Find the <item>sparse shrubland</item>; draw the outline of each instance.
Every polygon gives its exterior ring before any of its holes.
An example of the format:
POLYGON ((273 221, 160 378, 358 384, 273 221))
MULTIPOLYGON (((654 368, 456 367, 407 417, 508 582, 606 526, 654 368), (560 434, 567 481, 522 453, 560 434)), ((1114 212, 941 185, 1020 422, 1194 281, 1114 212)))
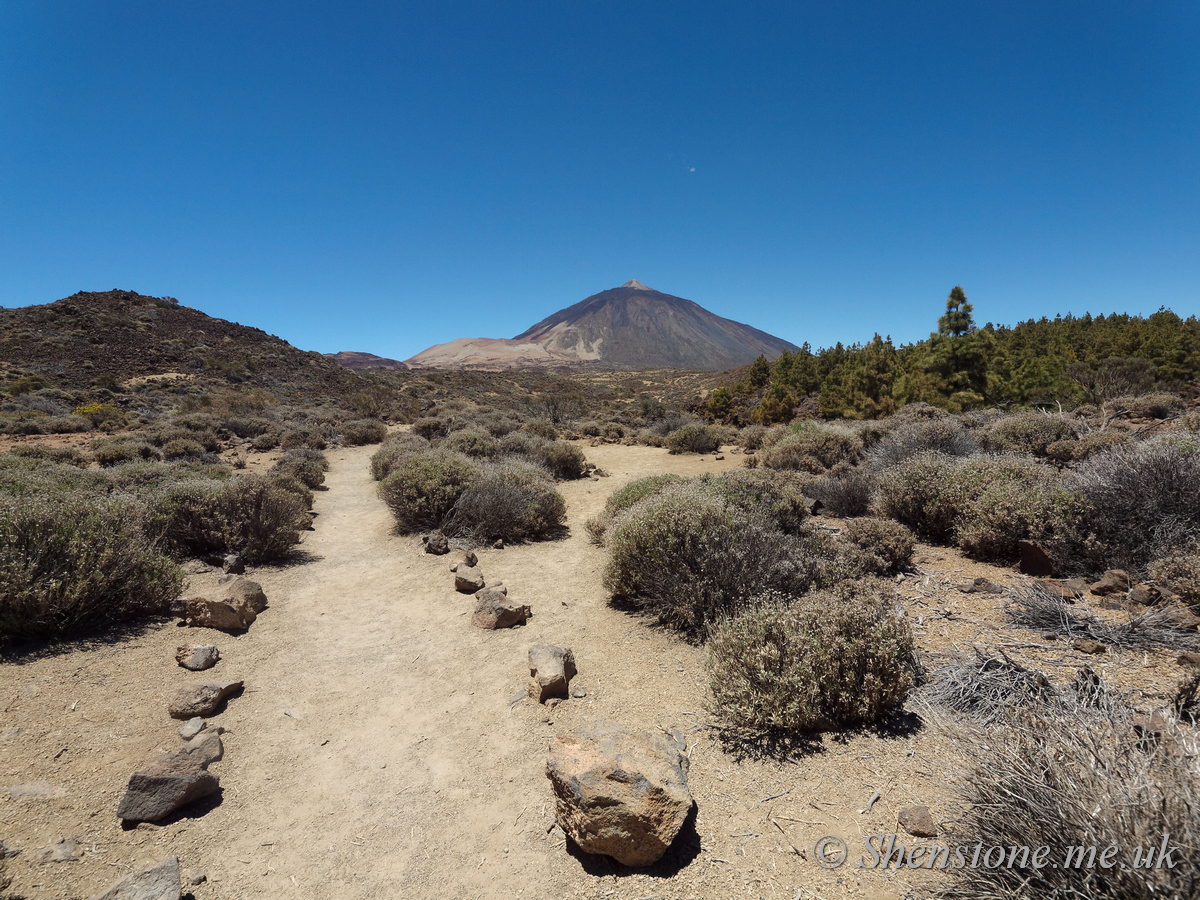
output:
POLYGON ((480 541, 492 541, 498 538, 510 542, 548 537, 566 520, 566 502, 554 488, 552 479, 544 468, 519 459, 510 458, 480 465, 473 479, 455 504, 452 516, 444 528, 453 533, 466 533, 480 541))

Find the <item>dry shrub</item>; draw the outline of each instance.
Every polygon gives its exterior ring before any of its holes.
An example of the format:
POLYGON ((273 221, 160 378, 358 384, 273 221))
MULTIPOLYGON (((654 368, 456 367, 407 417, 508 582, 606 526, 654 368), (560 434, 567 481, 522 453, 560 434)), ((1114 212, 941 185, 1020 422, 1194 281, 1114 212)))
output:
POLYGON ((255 417, 246 418, 238 417, 225 419, 221 426, 227 431, 239 438, 254 438, 272 430, 272 423, 267 419, 255 417))
POLYGON ((951 418, 951 413, 923 401, 917 401, 905 405, 898 410, 894 417, 897 421, 902 422, 908 420, 927 420, 951 418))
POLYGON ((916 544, 914 535, 908 528, 898 522, 882 519, 863 517, 849 520, 843 533, 846 539, 879 561, 875 563, 878 573, 893 572, 909 567, 916 544))
POLYGON ((490 433, 480 428, 467 428, 453 433, 441 443, 442 447, 478 459, 487 459, 495 457, 501 452, 499 443, 490 433))
POLYGON ((451 423, 449 419, 438 416, 429 416, 419 418, 412 423, 411 429, 412 433, 429 441, 446 437, 451 433, 451 423))
POLYGON ((587 457, 580 448, 568 442, 555 440, 538 446, 529 454, 530 458, 543 466, 552 473, 554 477, 563 480, 575 480, 585 476, 588 469, 587 457))
POLYGON ((772 588, 795 594, 807 587, 802 566, 794 557, 787 537, 759 518, 730 507, 698 481, 669 486, 635 505, 619 518, 606 537, 611 555, 604 574, 604 586, 616 597, 629 599, 632 604, 655 615, 661 622, 698 636, 708 622, 721 618, 749 598, 772 588))
POLYGON ((1172 554, 1151 563, 1148 568, 1149 574, 1155 583, 1178 595, 1183 602, 1194 607, 1200 607, 1200 544, 1191 546, 1190 550, 1172 554))
POLYGON ((1131 439, 1128 432, 1110 429, 1088 432, 1080 436, 1078 440, 1066 439, 1053 442, 1046 447, 1045 455, 1049 458, 1061 463, 1076 462, 1086 459, 1114 446, 1125 443, 1131 439))
POLYGON ((370 462, 371 475, 376 481, 380 481, 390 473, 398 461, 412 454, 427 451, 430 447, 429 442, 417 435, 406 432, 399 432, 388 436, 379 450, 372 455, 370 462))
POLYGON ((979 559, 1007 562, 1016 559, 1018 540, 1048 537, 1060 533, 1073 535, 1081 504, 1076 496, 1061 487, 1053 470, 1024 457, 1006 456, 998 457, 980 456, 958 459, 925 452, 916 454, 879 477, 878 509, 882 514, 903 523, 919 535, 935 541, 954 541, 968 554, 979 559))
POLYGON ((492 541, 498 538, 508 542, 547 537, 557 530, 566 519, 565 500, 554 488, 547 471, 538 466, 521 460, 509 459, 483 465, 478 469, 475 477, 458 500, 448 527, 453 531, 467 533, 480 541, 492 541))
POLYGON ((558 429, 555 425, 548 421, 539 419, 533 419, 522 424, 521 429, 524 432, 544 439, 548 441, 556 441, 559 435, 558 429))
POLYGON ((548 443, 547 439, 522 431, 514 431, 500 438, 499 443, 500 452, 504 454, 519 455, 533 457, 539 449, 548 443))
POLYGON ((253 450, 260 452, 265 452, 273 449, 280 445, 281 436, 278 431, 270 430, 255 437, 251 440, 251 446, 253 450))
POLYGON ((183 587, 183 571, 160 552, 144 525, 144 509, 135 502, 93 498, 42 496, 0 499, 0 635, 21 638, 58 638, 84 634, 124 621, 164 612, 183 587))
POLYGON ((876 723, 901 706, 914 679, 914 646, 911 628, 899 609, 899 597, 884 583, 869 579, 813 593, 798 599, 774 595, 715 625, 709 639, 709 672, 714 714, 728 727, 736 730, 802 734, 876 723))
POLYGON ((833 515, 841 517, 865 515, 869 511, 877 480, 874 474, 859 467, 835 476, 826 475, 810 483, 805 490, 809 497, 821 502, 823 508, 833 515))
POLYGON ((442 449, 434 449, 424 453, 408 455, 397 461, 392 470, 378 485, 378 492, 393 514, 399 533, 405 533, 441 527, 457 501, 476 475, 476 465, 468 456, 442 449))
POLYGON ((669 484, 677 483, 683 480, 680 476, 672 474, 660 474, 637 479, 614 492, 607 500, 603 511, 584 524, 592 543, 602 546, 606 532, 611 526, 616 516, 646 498, 657 493, 669 484))
POLYGON ((16 445, 9 452, 18 457, 50 463, 67 465, 82 469, 88 467, 88 459, 79 451, 69 447, 54 447, 40 444, 16 445))
POLYGON ((1185 408, 1185 404, 1178 395, 1162 392, 1154 392, 1131 397, 1120 397, 1110 401, 1110 406, 1125 410, 1130 416, 1148 418, 1165 419, 1182 412, 1185 408))
POLYGON ((666 436, 664 444, 671 454, 688 453, 708 453, 716 451, 720 445, 720 436, 718 430, 712 426, 690 424, 677 429, 666 436))
POLYGON ((1058 692, 1043 672, 1020 665, 1000 650, 994 655, 975 648, 975 660, 956 660, 931 672, 919 689, 921 702, 940 711, 969 718, 983 725, 990 725, 1003 719, 1010 710, 1057 702, 1058 692))
POLYGON ((1140 577, 1152 559, 1164 557, 1191 544, 1200 531, 1200 444, 1192 438, 1119 445, 1082 463, 1070 484, 1088 503, 1085 529, 1094 537, 1095 547, 1089 555, 1094 569, 1123 568, 1140 577))
POLYGON ((342 443, 348 446, 357 446, 382 443, 387 434, 387 426, 377 420, 363 419, 346 422, 341 427, 342 443))
POLYGON ((902 422, 867 452, 868 460, 873 468, 884 469, 892 467, 920 452, 935 452, 952 457, 970 456, 979 450, 979 443, 958 419, 948 416, 941 418, 917 418, 902 422))
POLYGON ((280 446, 285 450, 296 448, 304 448, 318 450, 323 450, 327 448, 328 442, 324 433, 319 428, 300 428, 286 431, 280 440, 280 446))
POLYGON ((1200 795, 1200 772, 1195 735, 1178 735, 1156 743, 1140 740, 1128 723, 1128 710, 1089 712, 1085 703, 1040 702, 1034 697, 1028 707, 1006 714, 999 728, 988 729, 942 716, 923 717, 964 749, 962 766, 953 778, 968 809, 945 843, 989 848, 1000 847, 1016 856, 1018 865, 948 867, 943 872, 950 880, 937 896, 957 900, 1015 900, 1033 897, 1058 900, 1195 897, 1200 889, 1200 868, 1196 866, 1195 848, 1200 845, 1200 818, 1196 814, 1196 797, 1200 795), (1019 848, 1050 848, 1043 865, 1035 867, 1019 855, 1019 848), (1174 849, 1171 865, 1159 864, 1158 851, 1165 839, 1174 849), (1097 856, 1111 846, 1119 851, 1112 865, 1096 864, 1097 856), (1084 859, 1067 866, 1069 852, 1073 861, 1083 847, 1084 859), (1147 866, 1146 853, 1153 847, 1154 855, 1147 866))
POLYGON ((857 434, 804 425, 795 427, 787 434, 773 443, 765 443, 760 455, 761 464, 767 468, 798 471, 820 475, 832 470, 843 470, 859 461, 863 447, 861 438, 857 434))
POLYGON ((1078 438, 1075 428, 1064 419, 1036 412, 1023 412, 1002 418, 995 422, 985 434, 984 445, 987 450, 1004 453, 1027 453, 1041 457, 1046 457, 1048 447, 1058 441, 1078 438))
POLYGON ((314 489, 323 484, 325 478, 324 474, 329 468, 328 461, 320 451, 304 449, 293 449, 285 452, 270 470, 272 474, 296 479, 310 489, 314 489))
POLYGON ((761 425, 753 424, 742 428, 739 434, 738 442, 744 450, 756 451, 762 447, 764 437, 768 429, 761 425))
POLYGON ((765 520, 778 530, 786 534, 797 534, 810 514, 805 495, 809 481, 807 477, 791 472, 752 470, 740 471, 734 470, 718 475, 701 475, 698 482, 711 494, 732 507, 744 513, 765 520))
POLYGON ((188 458, 197 458, 203 456, 206 452, 203 446, 196 441, 188 439, 175 439, 166 443, 162 450, 162 458, 167 461, 188 458))

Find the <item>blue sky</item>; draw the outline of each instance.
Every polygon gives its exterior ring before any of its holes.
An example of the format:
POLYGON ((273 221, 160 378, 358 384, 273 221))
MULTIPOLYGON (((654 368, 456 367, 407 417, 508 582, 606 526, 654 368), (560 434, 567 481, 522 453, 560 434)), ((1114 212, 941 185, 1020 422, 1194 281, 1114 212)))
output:
POLYGON ((950 287, 962 284, 982 325, 1066 312, 1200 313, 1200 6, 1194 2, 801 2, 744 4, 585 2, 261 3, 8 0, 0 4, 0 305, 20 306, 113 287, 172 297, 212 315, 260 327, 305 349, 365 351, 402 359, 456 337, 511 337, 558 309, 632 278, 791 340, 821 346, 867 340, 877 331, 907 343, 933 331, 950 287))

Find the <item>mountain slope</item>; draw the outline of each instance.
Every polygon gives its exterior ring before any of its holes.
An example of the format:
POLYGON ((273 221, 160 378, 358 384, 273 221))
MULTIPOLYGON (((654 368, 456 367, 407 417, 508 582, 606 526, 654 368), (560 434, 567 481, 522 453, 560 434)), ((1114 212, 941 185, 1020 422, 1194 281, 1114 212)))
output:
POLYGON ((633 280, 617 288, 603 291, 551 315, 510 340, 482 338, 461 339, 429 348, 406 361, 411 368, 507 368, 554 365, 592 365, 636 369, 663 368, 711 370, 731 368, 749 363, 761 354, 772 360, 786 350, 797 350, 797 346, 753 327, 718 316, 689 300, 660 292, 633 280))
POLYGON ((131 378, 173 372, 200 375, 267 388, 340 393, 354 388, 358 378, 318 352, 301 351, 282 339, 261 330, 205 315, 172 299, 146 296, 130 291, 114 290, 105 292, 81 292, 49 304, 0 310, 0 359, 10 366, 37 374, 59 387, 75 390, 124 382, 131 378))

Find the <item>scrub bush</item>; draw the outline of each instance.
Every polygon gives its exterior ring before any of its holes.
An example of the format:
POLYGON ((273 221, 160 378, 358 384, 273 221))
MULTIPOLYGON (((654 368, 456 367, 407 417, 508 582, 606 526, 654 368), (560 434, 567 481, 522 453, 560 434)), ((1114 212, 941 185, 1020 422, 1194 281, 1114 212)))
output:
POLYGON ((810 483, 805 489, 808 496, 821 502, 823 508, 833 515, 841 517, 865 515, 869 511, 876 484, 876 477, 870 472, 859 468, 834 476, 826 475, 810 483))
POLYGON ((697 425, 684 426, 667 435, 664 443, 671 454, 688 453, 707 453, 716 451, 720 445, 720 438, 717 430, 711 426, 697 425))
POLYGON ((708 665, 714 713, 726 726, 737 730, 800 735, 879 722, 902 705, 914 680, 914 642, 910 625, 898 610, 899 598, 883 583, 867 580, 843 584, 796 599, 769 594, 742 612, 715 625, 710 636, 708 665))
POLYGON ((774 443, 766 443, 759 455, 761 464, 767 468, 799 471, 817 475, 823 474, 831 470, 845 470, 859 460, 863 447, 861 438, 856 434, 803 425, 799 430, 793 429, 774 443))
POLYGON ((567 480, 579 479, 586 475, 588 466, 586 456, 579 447, 564 441, 552 441, 536 447, 530 455, 530 458, 545 467, 558 479, 567 480))
POLYGON ((464 532, 481 541, 492 541, 498 538, 508 542, 547 537, 566 520, 566 507, 564 499, 554 488, 548 473, 539 466, 520 460, 510 459, 480 466, 475 477, 457 501, 449 528, 454 531, 464 532))
POLYGON ((387 426, 377 420, 364 419, 346 422, 341 427, 342 443, 347 446, 358 446, 381 443, 387 435, 387 426))
POLYGON ((471 459, 461 454, 442 449, 434 449, 424 453, 410 455, 398 460, 390 473, 378 484, 378 492, 393 514, 398 532, 403 534, 425 529, 440 528, 460 497, 476 476, 477 466, 471 459))

